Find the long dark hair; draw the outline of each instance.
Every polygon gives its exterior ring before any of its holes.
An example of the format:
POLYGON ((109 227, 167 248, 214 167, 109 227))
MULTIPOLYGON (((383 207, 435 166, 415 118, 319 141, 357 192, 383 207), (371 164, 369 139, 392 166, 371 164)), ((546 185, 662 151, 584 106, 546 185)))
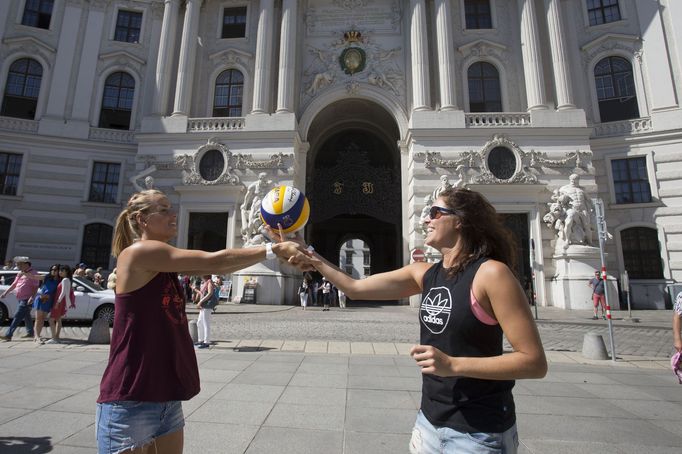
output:
POLYGON ((61 265, 60 268, 60 270, 64 270, 66 272, 66 276, 65 277, 69 279, 71 282, 73 279, 73 273, 71 268, 67 265, 61 265))
POLYGON ((50 270, 46 276, 45 274, 44 282, 47 282, 48 280, 52 280, 56 282, 60 281, 59 277, 59 273, 60 265, 59 264, 55 264, 51 266, 50 265, 49 270, 50 270), (56 276, 52 276, 51 272, 52 268, 57 270, 57 272, 56 276))
POLYGON ((507 265, 510 269, 514 270, 516 259, 516 242, 509 229, 505 227, 499 215, 487 199, 478 192, 466 189, 452 188, 442 192, 439 196, 444 200, 448 208, 454 210, 460 221, 461 249, 455 252, 457 254, 450 272, 454 274, 464 269, 467 265, 480 258, 487 257, 501 262, 507 265))

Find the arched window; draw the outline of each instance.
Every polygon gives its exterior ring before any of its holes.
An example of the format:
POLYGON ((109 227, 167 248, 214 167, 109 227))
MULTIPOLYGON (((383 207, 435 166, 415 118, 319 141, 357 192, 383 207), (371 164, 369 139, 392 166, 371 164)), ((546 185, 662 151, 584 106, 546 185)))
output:
POLYGON ((80 261, 87 264, 91 268, 101 267, 107 269, 109 265, 109 260, 111 252, 111 245, 113 234, 113 229, 109 224, 95 223, 85 225, 83 236, 81 257, 80 261))
POLYGON ((636 94, 632 67, 629 61, 622 57, 610 56, 599 61, 595 67, 594 72, 601 122, 619 121, 639 117, 639 113, 636 94))
POLYGON ((130 122, 134 96, 135 86, 135 82, 132 76, 124 72, 116 72, 107 77, 104 88, 102 102, 99 124, 99 128, 118 129, 122 129, 126 130, 130 129, 130 122))
POLYGON ((663 279, 663 274, 661 253, 656 229, 644 227, 633 227, 621 231, 621 243, 623 254, 624 266, 627 271, 630 278, 637 279, 663 279))
POLYGON ((237 70, 231 69, 223 72, 217 77, 216 81, 214 98, 213 113, 213 117, 238 117, 242 115, 242 107, 244 79, 242 73, 237 70))
POLYGON ((502 107, 501 92, 500 87, 499 74, 496 68, 492 64, 485 62, 478 62, 471 65, 468 70, 469 104, 469 108, 470 112, 502 112, 502 107))
POLYGON ((11 220, 7 218, 0 217, 0 259, 3 265, 6 258, 8 246, 10 230, 11 226, 11 220))
POLYGON ((2 106, 2 115, 33 120, 35 116, 40 89, 43 71, 42 66, 35 60, 28 58, 24 58, 16 61, 10 66, 7 79, 2 106))

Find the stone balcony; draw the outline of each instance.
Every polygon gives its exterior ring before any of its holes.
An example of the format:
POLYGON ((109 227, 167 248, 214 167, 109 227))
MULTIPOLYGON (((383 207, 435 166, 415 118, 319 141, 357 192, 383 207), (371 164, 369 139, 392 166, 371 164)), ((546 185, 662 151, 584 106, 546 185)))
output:
POLYGON ((0 129, 4 130, 20 132, 24 132, 35 133, 38 131, 39 123, 38 121, 18 118, 12 117, 0 116, 0 129))
POLYGON ((100 141, 122 143, 135 143, 135 131, 91 127, 90 129, 88 138, 91 140, 100 141))
POLYGON ((650 116, 641 118, 595 124, 593 127, 592 138, 597 138, 627 135, 631 135, 649 132, 653 130, 652 122, 650 116))
POLYGON ((492 112, 486 113, 465 113, 465 123, 467 128, 489 128, 512 127, 531 127, 531 115, 528 113, 514 113, 492 112))
POLYGON ((218 132, 240 130, 245 128, 245 117, 212 117, 210 118, 190 118, 188 121, 187 132, 218 132))

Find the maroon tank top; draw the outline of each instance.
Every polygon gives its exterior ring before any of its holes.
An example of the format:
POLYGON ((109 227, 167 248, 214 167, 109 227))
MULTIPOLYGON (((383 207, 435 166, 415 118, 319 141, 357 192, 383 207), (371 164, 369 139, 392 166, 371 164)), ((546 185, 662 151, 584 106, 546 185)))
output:
POLYGON ((108 363, 101 381, 98 403, 125 400, 161 402, 175 400, 188 400, 200 392, 198 367, 185 311, 185 299, 176 273, 158 273, 154 278, 141 288, 129 293, 117 294, 115 300, 115 315, 108 363))

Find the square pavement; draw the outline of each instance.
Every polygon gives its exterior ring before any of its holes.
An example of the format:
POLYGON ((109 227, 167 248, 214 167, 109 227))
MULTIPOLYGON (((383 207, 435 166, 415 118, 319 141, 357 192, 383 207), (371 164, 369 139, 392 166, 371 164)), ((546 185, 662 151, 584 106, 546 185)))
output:
MULTIPOLYGON (((420 401, 421 375, 400 344, 345 343, 341 342, 314 343, 268 340, 230 343, 234 348, 213 348, 197 353, 202 383, 202 393, 182 405, 186 416, 185 453, 391 454, 405 452, 420 401)), ((682 426, 678 423, 682 406, 682 389, 663 362, 640 357, 619 362, 582 360, 579 355, 559 353, 549 355, 550 371, 543 380, 519 380, 514 390, 521 444, 519 453, 679 453, 682 446, 682 426)), ((95 449, 94 413, 99 381, 108 356, 108 346, 69 345, 46 349, 25 341, 0 344, 0 452, 92 453, 95 449)))

